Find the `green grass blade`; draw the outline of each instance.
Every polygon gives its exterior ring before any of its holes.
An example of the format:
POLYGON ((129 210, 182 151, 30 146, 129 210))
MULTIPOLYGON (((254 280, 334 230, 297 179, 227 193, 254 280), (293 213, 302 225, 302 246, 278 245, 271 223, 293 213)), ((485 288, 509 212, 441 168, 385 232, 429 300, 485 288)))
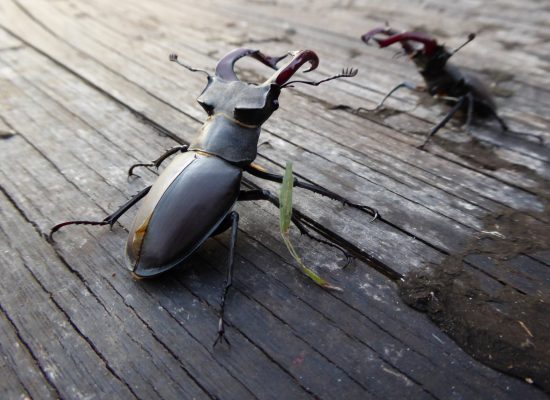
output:
POLYGON ((282 183, 279 196, 280 208, 280 231, 283 236, 289 232, 291 222, 292 212, 292 205, 293 201, 292 197, 294 180, 292 169, 292 163, 287 161, 285 172, 282 183))
POLYGON ((294 180, 291 162, 287 162, 284 176, 279 195, 280 209, 280 231, 284 242, 293 258, 296 260, 301 271, 307 276, 320 286, 327 289, 337 290, 341 290, 341 289, 331 284, 305 265, 291 243, 289 234, 292 214, 292 195, 294 180))

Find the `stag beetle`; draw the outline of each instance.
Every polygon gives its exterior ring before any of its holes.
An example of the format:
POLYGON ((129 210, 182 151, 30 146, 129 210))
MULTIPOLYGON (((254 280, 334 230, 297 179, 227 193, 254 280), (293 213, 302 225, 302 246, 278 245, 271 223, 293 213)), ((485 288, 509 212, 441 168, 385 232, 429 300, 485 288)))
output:
MULTIPOLYGON (((230 240, 227 275, 220 301, 218 333, 214 345, 223 340, 229 344, 224 335, 224 311, 226 295, 232 283, 234 251, 237 237, 239 214, 232 209, 237 201, 266 200, 278 206, 278 198, 266 189, 240 190, 243 171, 268 181, 281 182, 282 176, 268 172, 252 163, 256 157, 261 126, 279 106, 278 99, 282 89, 298 83, 316 85, 335 79, 355 76, 358 70, 346 69, 341 73, 319 81, 289 80, 303 64, 310 63, 309 71, 316 69, 320 60, 313 51, 305 50, 291 52, 281 57, 270 57, 257 50, 236 48, 218 61, 214 76, 204 70, 193 68, 179 61, 177 55, 171 54, 170 59, 190 71, 207 74, 207 85, 197 100, 208 116, 198 135, 190 145, 173 148, 151 163, 134 164, 127 173, 132 176, 134 168, 141 166, 159 166, 168 157, 179 153, 153 184, 139 192, 118 210, 101 221, 70 221, 61 223, 51 228, 50 237, 62 227, 73 224, 113 225, 119 217, 139 201, 144 200, 129 231, 126 253, 135 277, 153 277, 181 265, 209 238, 230 228, 230 240), (241 81, 234 72, 234 63, 244 57, 250 57, 277 71, 261 85, 241 81), (289 55, 293 57, 279 69, 277 64, 289 55)), ((309 190, 363 211, 377 217, 377 212, 369 207, 349 202, 341 196, 316 185, 295 180, 294 186, 309 190)), ((291 218, 301 233, 310 235, 297 214, 291 218)))
POLYGON ((461 109, 466 109, 466 127, 470 124, 474 112, 480 116, 492 116, 498 121, 503 131, 508 131, 508 125, 497 115, 497 105, 487 86, 473 75, 462 71, 447 61, 457 52, 475 38, 475 34, 469 34, 467 41, 451 52, 429 35, 421 32, 399 32, 387 26, 374 29, 362 35, 362 39, 367 45, 372 38, 382 48, 398 42, 400 43, 406 55, 411 58, 425 82, 425 89, 409 82, 402 82, 389 91, 375 108, 369 111, 378 110, 393 93, 402 88, 427 92, 431 95, 446 101, 453 106, 444 118, 432 128, 419 148, 423 148, 434 134, 446 125, 455 113, 461 109), (422 47, 414 46, 412 42, 420 43, 422 47), (375 37, 384 34, 387 38, 375 37))

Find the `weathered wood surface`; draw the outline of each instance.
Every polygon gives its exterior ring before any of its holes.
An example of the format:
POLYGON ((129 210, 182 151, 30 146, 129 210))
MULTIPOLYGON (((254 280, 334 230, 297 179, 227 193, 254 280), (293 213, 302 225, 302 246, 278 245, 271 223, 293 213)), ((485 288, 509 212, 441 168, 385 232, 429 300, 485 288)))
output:
MULTIPOLYGON (((540 2, 404 2, 388 0, 358 4, 352 1, 295 2, 191 1, 160 0, 155 2, 4 0, 0 3, 0 259, 4 270, 0 290, 1 388, 4 398, 275 398, 280 399, 547 398, 538 387, 490 368, 472 358, 425 316, 404 304, 385 269, 404 275, 446 263, 492 231, 506 235, 495 216, 515 214, 525 237, 509 256, 511 262, 495 265, 492 258, 466 253, 464 268, 488 294, 506 290, 545 302, 550 289, 550 244, 528 246, 540 242, 547 230, 550 169, 548 22, 550 10, 540 2), (291 159, 297 176, 343 194, 349 199, 376 207, 384 218, 369 224, 369 216, 297 189, 296 208, 315 221, 321 234, 341 237, 347 247, 357 249, 359 260, 343 271, 339 254, 304 238, 294 237, 307 263, 345 290, 341 293, 324 292, 297 272, 278 234, 277 210, 264 203, 238 204, 241 217, 234 288, 227 307, 229 349, 211 349, 217 323, 217 307, 227 253, 227 233, 208 241, 190 262, 190 266, 155 280, 134 281, 127 272, 122 253, 132 210, 113 229, 72 227, 60 232, 54 245, 45 239, 51 225, 71 218, 102 218, 156 177, 154 171, 141 171, 142 179, 126 180, 126 169, 134 162, 153 159, 175 143, 190 143, 205 116, 194 100, 204 87, 204 76, 191 74, 168 62, 167 55, 174 50, 192 66, 212 68, 220 55, 237 46, 257 47, 272 55, 298 48, 312 48, 321 56, 321 67, 310 75, 321 78, 349 65, 361 69, 357 78, 316 87, 297 87, 281 95, 281 108, 264 127, 258 163, 278 172, 291 159), (404 91, 388 102, 388 112, 362 117, 326 108, 339 103, 371 107, 397 82, 420 79, 406 59, 392 59, 392 52, 362 45, 358 35, 386 20, 403 29, 424 27, 454 47, 471 31, 481 33, 474 43, 463 49, 455 60, 496 85, 500 112, 515 131, 537 133, 546 143, 501 133, 493 122, 476 125, 470 134, 453 127, 444 130, 424 152, 416 149, 425 131, 441 118, 446 108, 404 91)), ((243 59, 238 72, 253 80, 270 73, 265 68, 243 59)), ((253 183, 276 191, 278 186, 250 178, 253 183)))

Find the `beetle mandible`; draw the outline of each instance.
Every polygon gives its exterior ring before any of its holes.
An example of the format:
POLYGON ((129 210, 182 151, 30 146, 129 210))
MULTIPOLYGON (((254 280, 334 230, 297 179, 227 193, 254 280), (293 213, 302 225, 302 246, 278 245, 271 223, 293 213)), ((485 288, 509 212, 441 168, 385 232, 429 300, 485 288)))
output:
MULTIPOLYGON (((387 93, 374 109, 366 110, 373 111, 378 110, 393 93, 402 88, 419 91, 426 91, 431 95, 447 102, 452 105, 446 116, 429 131, 419 148, 422 149, 436 132, 443 128, 457 111, 462 109, 466 109, 466 128, 470 125, 473 115, 494 117, 499 123, 503 131, 508 131, 508 126, 497 113, 497 105, 487 86, 475 76, 462 70, 447 61, 464 46, 475 38, 475 34, 471 33, 465 42, 456 49, 449 51, 444 45, 438 44, 434 38, 424 32, 399 32, 389 27, 377 27, 361 36, 362 40, 367 44, 373 39, 382 49, 399 41, 405 53, 415 64, 425 83, 425 88, 406 81, 397 85, 387 93), (412 44, 416 42, 421 44, 419 47, 412 44), (388 36, 385 38, 376 37, 380 35, 388 36)), ((360 107, 357 111, 366 109, 360 107)), ((349 108, 344 106, 339 108, 349 108)))
MULTIPOLYGON (((278 99, 282 89, 301 83, 315 86, 330 80, 355 76, 358 70, 347 69, 338 74, 319 81, 289 80, 305 63, 310 63, 309 72, 319 65, 319 57, 311 50, 294 51, 279 57, 270 57, 257 50, 236 48, 218 61, 214 76, 204 70, 193 68, 181 62, 175 54, 170 54, 170 60, 193 72, 204 73, 207 77, 207 85, 197 100, 208 116, 195 140, 189 145, 175 147, 151 163, 138 163, 129 168, 129 176, 137 166, 154 166, 158 168, 166 158, 178 154, 161 174, 153 185, 145 188, 115 212, 101 221, 76 220, 61 223, 51 228, 50 237, 62 227, 73 224, 113 225, 119 217, 139 201, 143 200, 129 231, 126 247, 126 252, 133 274, 138 277, 153 277, 181 265, 209 238, 230 228, 230 240, 227 275, 220 302, 218 332, 215 344, 222 340, 229 343, 224 335, 224 311, 226 295, 232 283, 234 251, 237 236, 239 216, 233 208, 237 201, 267 200, 278 206, 278 198, 267 190, 240 190, 243 171, 266 180, 281 182, 283 176, 267 172, 252 163, 256 157, 261 126, 279 106, 278 99), (244 57, 250 57, 277 71, 261 85, 240 81, 234 71, 234 63, 244 57), (277 64, 289 55, 290 60, 278 69, 277 64)), ((295 180, 294 186, 309 190, 376 216, 377 212, 372 208, 350 202, 341 196, 314 184, 295 180)), ((298 215, 293 215, 292 220, 302 233, 309 234, 298 215)))

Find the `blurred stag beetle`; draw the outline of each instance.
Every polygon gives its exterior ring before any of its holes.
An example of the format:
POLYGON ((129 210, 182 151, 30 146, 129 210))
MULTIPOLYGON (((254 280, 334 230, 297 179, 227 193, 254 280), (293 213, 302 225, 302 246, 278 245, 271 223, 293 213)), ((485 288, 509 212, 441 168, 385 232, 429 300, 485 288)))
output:
MULTIPOLYGON (((447 102, 452 106, 446 116, 428 132, 424 141, 418 148, 422 149, 437 132, 446 125, 456 112, 460 110, 466 110, 466 121, 465 126, 469 127, 474 114, 483 117, 492 117, 496 119, 504 132, 509 130, 507 125, 497 113, 497 105, 487 86, 475 76, 461 70, 447 61, 464 46, 476 38, 473 33, 468 36, 467 41, 457 48, 450 51, 428 34, 420 32, 399 32, 387 26, 374 29, 362 35, 362 39, 367 45, 372 39, 382 48, 389 46, 397 42, 401 44, 403 50, 415 64, 425 83, 425 88, 406 81, 399 84, 389 91, 374 109, 359 108, 353 111, 375 111, 381 108, 386 100, 395 92, 402 88, 419 91, 427 91, 430 95, 447 102)), ((337 106, 336 108, 351 109, 347 106, 337 106)), ((528 136, 534 136, 538 139, 535 135, 522 134, 528 136)))
MULTIPOLYGON (((226 295, 232 283, 234 253, 237 236, 239 215, 233 209, 237 201, 266 200, 278 206, 278 198, 269 191, 259 189, 241 190, 242 171, 270 181, 281 182, 283 177, 266 171, 252 163, 256 157, 261 126, 279 106, 278 99, 282 89, 299 83, 317 86, 330 80, 355 76, 358 70, 351 69, 319 81, 289 80, 303 65, 309 62, 310 66, 306 72, 316 69, 319 63, 318 56, 311 50, 294 51, 281 57, 270 57, 257 50, 239 48, 230 52, 218 61, 214 76, 204 70, 193 68, 179 61, 177 55, 171 54, 169 59, 191 71, 206 74, 207 85, 197 100, 208 116, 195 140, 188 146, 177 146, 152 162, 136 164, 129 169, 129 176, 139 166, 159 166, 167 157, 178 154, 153 185, 145 188, 115 212, 101 221, 76 220, 60 223, 51 229, 50 237, 62 227, 73 224, 113 225, 121 215, 141 200, 142 204, 129 231, 126 252, 132 272, 137 277, 152 277, 181 265, 209 238, 230 228, 230 240, 227 275, 220 302, 218 333, 215 344, 223 340, 228 343, 224 335, 224 310, 226 295), (277 71, 261 85, 240 81, 234 71, 234 63, 244 57, 250 57, 277 71), (278 69, 277 64, 289 56, 290 60, 278 69)), ((363 211, 376 218, 377 212, 372 208, 350 202, 343 197, 314 184, 294 180, 294 186, 309 190, 363 211)), ((340 246, 309 234, 300 215, 294 212, 292 221, 302 233, 346 252, 340 246)))

